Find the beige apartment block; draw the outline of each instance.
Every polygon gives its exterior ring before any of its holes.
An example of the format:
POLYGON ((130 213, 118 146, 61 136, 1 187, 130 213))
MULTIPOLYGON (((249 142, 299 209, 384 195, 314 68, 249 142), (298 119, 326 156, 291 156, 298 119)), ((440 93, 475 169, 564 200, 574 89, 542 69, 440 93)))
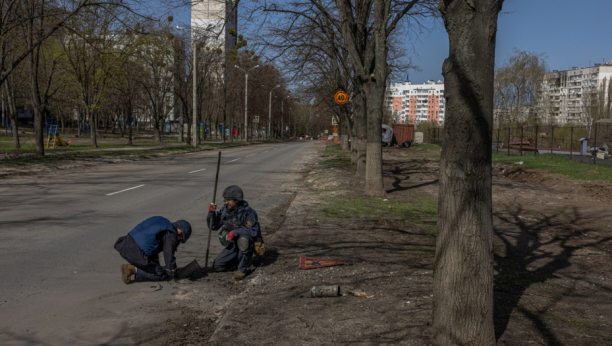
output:
POLYGON ((588 125, 592 120, 592 113, 593 105, 597 102, 605 102, 608 98, 608 91, 603 82, 610 83, 612 76, 612 61, 604 64, 595 64, 594 66, 581 68, 575 67, 564 71, 554 70, 550 73, 545 74, 538 95, 537 110, 538 116, 544 123, 562 126, 568 124, 588 125))

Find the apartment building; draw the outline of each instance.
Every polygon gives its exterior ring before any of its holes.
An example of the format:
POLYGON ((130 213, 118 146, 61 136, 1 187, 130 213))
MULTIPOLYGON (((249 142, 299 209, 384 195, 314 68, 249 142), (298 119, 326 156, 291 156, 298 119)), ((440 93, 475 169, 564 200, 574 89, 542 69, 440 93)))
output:
POLYGON ((589 104, 592 104, 596 98, 598 93, 602 91, 604 95, 603 99, 608 99, 607 91, 603 84, 604 80, 610 82, 612 75, 612 62, 601 64, 595 64, 594 66, 581 68, 577 67, 567 70, 554 70, 550 73, 545 74, 544 78, 539 91, 537 107, 538 116, 543 122, 562 126, 569 123, 578 124, 585 124, 588 120, 589 104))
POLYGON ((200 39, 203 35, 210 38, 219 33, 221 33, 213 44, 226 51, 234 48, 237 42, 236 36, 229 34, 227 28, 237 29, 237 2, 233 0, 203 0, 193 2, 191 10, 191 19, 192 39, 200 39))
POLYGON ((398 83, 392 83, 387 89, 385 104, 388 109, 392 111, 396 123, 413 124, 426 121, 440 124, 444 123, 445 113, 444 86, 442 81, 437 81, 429 80, 423 84, 413 84, 409 81, 398 83))

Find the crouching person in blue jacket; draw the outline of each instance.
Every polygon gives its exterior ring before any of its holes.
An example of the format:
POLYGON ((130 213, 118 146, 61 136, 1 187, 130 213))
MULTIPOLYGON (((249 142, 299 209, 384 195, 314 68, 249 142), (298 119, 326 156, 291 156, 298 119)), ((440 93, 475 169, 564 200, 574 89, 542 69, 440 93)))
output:
POLYGON ((210 227, 212 216, 212 230, 217 230, 221 229, 220 237, 221 244, 227 247, 221 251, 214 261, 213 268, 216 271, 227 271, 237 266, 237 270, 234 276, 235 280, 242 280, 246 275, 253 254, 254 246, 254 242, 261 237, 261 233, 257 214, 254 210, 250 208, 248 202, 243 199, 243 192, 240 187, 233 185, 227 187, 223 192, 224 201, 225 203, 219 212, 215 212, 215 205, 211 204, 209 208, 209 213, 207 217, 207 223, 210 227))
POLYGON ((172 279, 177 269, 175 255, 179 244, 187 241, 191 234, 191 224, 183 219, 172 223, 167 219, 160 216, 155 216, 145 220, 139 224, 126 235, 117 240, 114 247, 129 264, 121 264, 122 280, 127 284, 137 281, 163 281, 172 279), (159 262, 159 254, 163 251, 165 267, 161 266, 159 262))

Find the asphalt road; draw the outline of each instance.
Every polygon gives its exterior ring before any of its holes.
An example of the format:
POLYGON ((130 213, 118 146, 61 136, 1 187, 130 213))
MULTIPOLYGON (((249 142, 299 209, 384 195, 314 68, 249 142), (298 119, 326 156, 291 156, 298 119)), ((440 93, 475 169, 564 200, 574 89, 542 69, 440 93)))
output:
MULTIPOLYGON (((147 217, 161 215, 171 220, 186 219, 193 225, 194 233, 190 241, 178 247, 177 262, 180 267, 196 258, 203 267, 207 233, 205 218, 212 198, 218 150, 135 162, 131 164, 104 165, 83 172, 0 182, 0 274, 0 345, 90 345, 130 344, 130 334, 138 324, 156 321, 155 308, 175 293, 171 285, 162 283, 164 289, 154 294, 148 284, 126 285, 121 281, 119 266, 124 261, 113 248, 114 242, 147 217)), ((283 184, 297 179, 296 174, 287 174, 287 168, 294 166, 313 143, 293 142, 281 144, 264 144, 223 150, 217 200, 222 202, 221 191, 233 183, 243 187, 245 198, 258 213, 265 233, 267 229, 266 213, 291 197, 293 192, 283 190, 283 184)), ((210 263, 221 248, 213 233, 210 263)))

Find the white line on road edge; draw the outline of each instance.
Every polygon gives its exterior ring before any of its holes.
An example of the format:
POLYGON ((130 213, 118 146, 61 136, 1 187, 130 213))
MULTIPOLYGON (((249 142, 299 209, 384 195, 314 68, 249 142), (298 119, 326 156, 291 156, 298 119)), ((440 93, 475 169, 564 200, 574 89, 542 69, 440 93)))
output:
POLYGON ((272 150, 275 150, 280 149, 278 147, 274 149, 272 150))
POLYGON ((108 196, 116 194, 130 190, 132 190, 146 185, 143 185, 145 184, 133 187, 123 190, 115 192, 108 194, 106 195, 108 196))
POLYGON ((191 171, 193 172, 188 172, 189 174, 202 171, 207 169, 199 169, 201 170, 191 171))
POLYGON ((242 159, 240 158, 227 162, 226 163, 226 164, 229 163, 242 159))
POLYGON ((264 153, 268 152, 270 151, 264 151, 264 153))
POLYGON ((246 156, 246 157, 250 157, 255 155, 257 154, 254 154, 250 155, 246 156))

